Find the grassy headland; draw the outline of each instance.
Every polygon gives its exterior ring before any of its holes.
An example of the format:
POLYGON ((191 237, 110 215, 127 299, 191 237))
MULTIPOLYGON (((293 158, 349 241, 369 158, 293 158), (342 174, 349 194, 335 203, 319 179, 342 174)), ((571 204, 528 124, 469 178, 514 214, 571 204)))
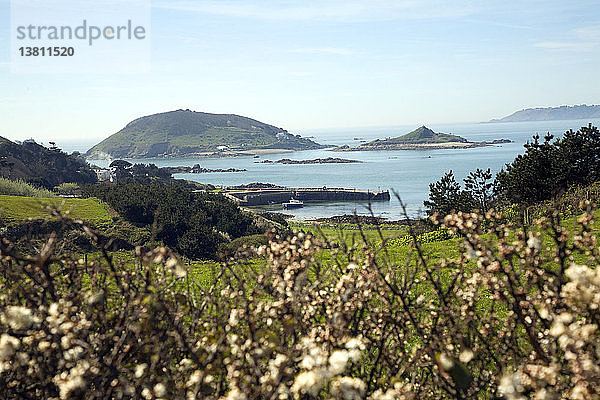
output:
POLYGON ((93 147, 85 154, 89 158, 104 158, 108 155, 114 158, 138 158, 168 156, 200 156, 218 152, 225 154, 259 149, 266 150, 270 149, 303 150, 323 148, 323 146, 309 139, 288 133, 286 130, 245 117, 231 114, 214 114, 184 110, 178 110, 169 112, 150 115, 136 119, 119 131, 93 147))

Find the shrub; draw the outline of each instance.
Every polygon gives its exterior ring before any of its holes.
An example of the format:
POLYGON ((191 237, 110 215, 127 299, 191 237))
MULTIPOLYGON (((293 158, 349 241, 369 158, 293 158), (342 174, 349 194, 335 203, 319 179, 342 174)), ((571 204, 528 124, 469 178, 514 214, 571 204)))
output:
POLYGON ((56 187, 55 186, 54 191, 61 195, 76 195, 80 193, 79 186, 77 183, 62 183, 56 187))
POLYGON ((23 196, 32 197, 47 198, 56 197, 56 194, 46 189, 37 187, 25 182, 21 180, 11 180, 4 178, 0 178, 0 195, 6 195, 23 196))
POLYGON ((95 196, 106 202, 123 218, 133 223, 151 228, 155 238, 183 255, 192 258, 215 258, 218 244, 243 236, 260 232, 253 222, 253 217, 243 213, 235 203, 220 195, 204 193, 194 193, 190 190, 177 184, 166 184, 158 182, 148 183, 141 183, 129 180, 113 185, 105 184, 84 187, 84 193, 88 196, 95 196))
POLYGON ((224 243, 219 246, 219 251, 223 257, 227 257, 235 255, 238 251, 242 250, 250 250, 267 244, 267 237, 263 234, 257 234, 255 235, 245 236, 235 239, 228 243, 224 243))
POLYGON ((435 230, 428 232, 421 233, 414 236, 410 235, 405 235, 388 241, 388 245, 399 246, 407 246, 413 244, 415 240, 419 243, 428 243, 447 240, 452 238, 456 236, 446 228, 442 227, 435 230))

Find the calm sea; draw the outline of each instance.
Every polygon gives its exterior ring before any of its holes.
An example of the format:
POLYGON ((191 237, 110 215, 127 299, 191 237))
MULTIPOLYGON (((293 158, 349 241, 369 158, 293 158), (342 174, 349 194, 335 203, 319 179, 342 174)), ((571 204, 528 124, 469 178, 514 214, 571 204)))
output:
MULTIPOLYGON (((427 126, 436 131, 459 135, 473 141, 488 141, 505 138, 510 139, 514 143, 478 148, 464 149, 404 151, 334 152, 327 150, 317 150, 265 155, 256 160, 252 157, 243 157, 211 159, 137 159, 130 162, 154 163, 158 166, 191 166, 197 163, 208 169, 226 168, 247 169, 247 172, 230 173, 178 174, 174 177, 218 185, 235 185, 256 182, 270 183, 290 187, 338 187, 374 190, 395 190, 406 205, 410 216, 416 216, 422 213, 424 200, 428 199, 429 183, 436 181, 448 170, 453 170, 456 177, 461 180, 471 171, 477 168, 488 169, 497 172, 524 150, 522 146, 538 132, 542 138, 547 132, 559 137, 568 129, 577 129, 591 122, 597 127, 600 121, 594 120, 547 121, 504 123, 433 124, 427 126), (350 164, 295 165, 262 164, 258 161, 287 158, 299 160, 327 157, 339 157, 360 160, 364 163, 350 164)), ((301 131, 302 136, 312 136, 317 142, 329 145, 358 145, 360 139, 369 141, 378 138, 395 137, 409 132, 417 127, 411 126, 301 131)), ((284 211, 301 219, 307 219, 352 213, 367 214, 366 204, 359 202, 346 202, 308 205, 301 209, 284 211)), ((371 204, 375 215, 391 219, 399 219, 403 217, 402 209, 398 200, 392 196, 391 202, 378 202, 371 204)), ((98 160, 91 163, 105 167, 109 162, 98 160)))

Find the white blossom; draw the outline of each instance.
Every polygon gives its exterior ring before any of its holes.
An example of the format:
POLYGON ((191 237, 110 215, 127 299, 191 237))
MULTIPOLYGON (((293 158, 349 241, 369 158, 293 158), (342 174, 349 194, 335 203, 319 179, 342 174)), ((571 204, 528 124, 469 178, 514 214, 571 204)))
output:
POLYGON ((146 363, 141 363, 143 364, 139 364, 135 367, 135 371, 134 376, 139 379, 140 378, 144 375, 145 371, 146 371, 147 365, 146 363))
POLYGON ((20 343, 18 339, 7 334, 2 334, 0 337, 0 363, 11 358, 19 347, 20 343))
POLYGON ((7 306, 2 316, 2 322, 10 326, 14 330, 22 330, 27 329, 33 325, 37 320, 33 315, 31 310, 25 307, 17 306, 7 306))
POLYGON ((167 393, 166 386, 162 383, 158 383, 154 386, 153 391, 156 397, 164 397, 167 393))

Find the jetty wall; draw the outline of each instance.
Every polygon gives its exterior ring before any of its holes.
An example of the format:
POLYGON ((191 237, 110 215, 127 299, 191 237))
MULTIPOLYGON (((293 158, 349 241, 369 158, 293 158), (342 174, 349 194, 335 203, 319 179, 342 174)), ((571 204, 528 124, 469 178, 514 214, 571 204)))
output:
POLYGON ((246 206, 256 206, 274 204, 279 204, 287 202, 293 198, 305 202, 365 201, 390 201, 390 196, 389 191, 378 191, 360 190, 340 188, 298 188, 296 189, 268 189, 250 190, 242 192, 238 191, 227 192, 228 197, 232 198, 241 205, 246 206))

